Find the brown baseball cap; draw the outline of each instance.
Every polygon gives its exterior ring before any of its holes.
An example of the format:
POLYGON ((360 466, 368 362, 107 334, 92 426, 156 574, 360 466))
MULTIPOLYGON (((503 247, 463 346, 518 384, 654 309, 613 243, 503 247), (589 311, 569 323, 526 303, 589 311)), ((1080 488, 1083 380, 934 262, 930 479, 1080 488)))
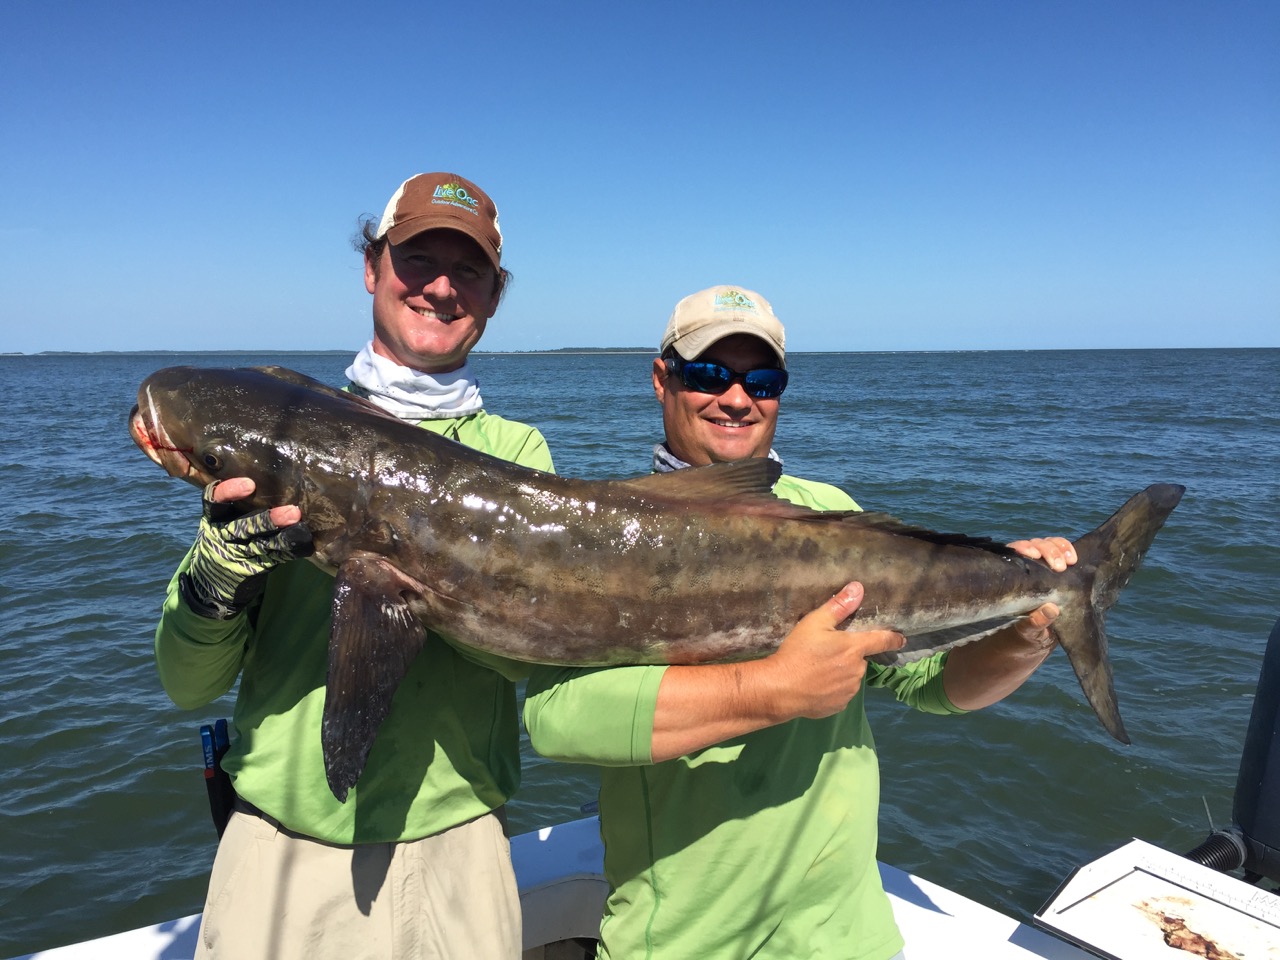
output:
POLYGON ((399 244, 425 231, 435 229, 453 229, 468 235, 480 245, 496 269, 500 269, 502 239, 496 206, 487 194, 471 181, 452 173, 437 172, 418 174, 404 181, 389 200, 375 235, 378 240, 386 236, 392 244, 399 244))
POLYGON ((771 305, 759 294, 740 286, 719 285, 692 294, 679 301, 672 313, 660 344, 660 353, 672 346, 685 360, 693 360, 719 340, 737 334, 754 336, 766 342, 777 355, 780 366, 785 366, 785 334, 783 326, 774 314, 771 305))

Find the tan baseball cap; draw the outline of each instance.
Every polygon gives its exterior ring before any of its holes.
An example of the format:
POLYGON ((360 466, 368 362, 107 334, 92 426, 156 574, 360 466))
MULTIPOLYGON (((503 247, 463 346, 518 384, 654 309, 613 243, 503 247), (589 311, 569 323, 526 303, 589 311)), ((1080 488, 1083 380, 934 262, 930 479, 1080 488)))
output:
POLYGON ((392 244, 399 244, 427 230, 444 228, 457 230, 473 238, 486 253, 496 269, 500 269, 502 239, 496 206, 486 193, 471 181, 452 173, 437 172, 418 174, 404 181, 392 196, 386 207, 376 233, 376 240, 386 236, 392 244))
POLYGON ((693 360, 719 340, 737 334, 754 336, 766 342, 776 352, 780 366, 785 366, 785 334, 783 325, 775 316, 770 304, 759 294, 740 286, 720 285, 700 291, 679 301, 672 313, 660 344, 660 353, 672 346, 685 360, 693 360))

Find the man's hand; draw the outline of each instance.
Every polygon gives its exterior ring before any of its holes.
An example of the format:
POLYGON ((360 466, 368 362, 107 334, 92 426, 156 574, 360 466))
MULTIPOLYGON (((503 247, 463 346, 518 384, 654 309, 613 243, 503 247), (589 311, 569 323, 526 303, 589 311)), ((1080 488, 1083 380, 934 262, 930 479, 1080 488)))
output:
POLYGON ((775 653, 762 661, 776 676, 779 712, 787 719, 794 717, 823 718, 843 710, 860 689, 867 669, 866 657, 898 649, 905 645, 905 636, 891 630, 877 629, 856 632, 839 629, 839 625, 852 616, 862 602, 864 592, 861 583, 851 582, 818 609, 806 615, 788 635, 775 653))
POLYGON ((235 510, 228 505, 251 495, 256 487, 249 478, 235 478, 208 485, 203 495, 203 514, 189 569, 178 579, 182 597, 194 611, 210 619, 228 620, 246 608, 263 590, 267 571, 283 562, 310 555, 314 550, 310 532, 301 522, 301 510, 291 505, 234 518, 235 510))
MULTIPOLYGON (((1056 572, 1062 572, 1077 562, 1078 558, 1073 545, 1068 539, 1057 536, 1016 541, 1008 544, 1011 549, 1028 558, 1041 560, 1056 572)), ((1014 629, 1019 637, 1028 644, 1044 648, 1052 647, 1056 642, 1050 627, 1060 614, 1059 607, 1048 602, 1014 624, 1014 629)))
POLYGON ((1020 639, 1030 646, 1047 649, 1056 645, 1056 638, 1050 628, 1060 614, 1060 610, 1055 604, 1046 603, 1031 613, 1015 622, 1012 627, 1020 639))
POLYGON ((1067 567, 1076 563, 1078 559, 1073 545, 1069 539, 1057 536, 1015 541, 1006 545, 1027 558, 1041 560, 1056 572, 1064 572, 1067 567))
MULTIPOLYGON (((943 675, 944 691, 954 706, 967 710, 978 709, 999 701, 1017 689, 1051 653, 1057 642, 1051 628, 1061 611, 1055 604, 1046 603, 1006 628, 975 642, 954 647, 949 653, 943 675)), ((1062 537, 1047 537, 1011 542, 1008 546, 1023 556, 1043 562, 1059 574, 1078 561, 1077 553, 1070 541, 1062 537)))

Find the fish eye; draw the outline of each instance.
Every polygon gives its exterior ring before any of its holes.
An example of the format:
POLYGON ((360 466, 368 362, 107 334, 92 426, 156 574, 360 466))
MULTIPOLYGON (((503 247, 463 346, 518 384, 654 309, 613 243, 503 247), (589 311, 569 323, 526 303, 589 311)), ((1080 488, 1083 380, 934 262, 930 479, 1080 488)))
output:
POLYGON ((221 470, 222 460, 214 454, 210 453, 205 453, 202 458, 204 465, 209 469, 213 471, 221 470))

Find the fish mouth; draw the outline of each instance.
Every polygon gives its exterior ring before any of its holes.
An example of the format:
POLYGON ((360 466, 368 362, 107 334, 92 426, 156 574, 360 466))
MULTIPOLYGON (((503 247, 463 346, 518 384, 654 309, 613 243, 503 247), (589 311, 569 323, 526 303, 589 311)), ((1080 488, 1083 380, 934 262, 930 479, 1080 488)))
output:
POLYGON ((145 409, 139 404, 134 404, 129 416, 129 426, 130 434, 136 445, 154 462, 163 468, 169 475, 202 485, 206 482, 203 472, 196 468, 188 455, 193 452, 191 448, 181 448, 176 445, 165 430, 153 405, 149 402, 145 409))

